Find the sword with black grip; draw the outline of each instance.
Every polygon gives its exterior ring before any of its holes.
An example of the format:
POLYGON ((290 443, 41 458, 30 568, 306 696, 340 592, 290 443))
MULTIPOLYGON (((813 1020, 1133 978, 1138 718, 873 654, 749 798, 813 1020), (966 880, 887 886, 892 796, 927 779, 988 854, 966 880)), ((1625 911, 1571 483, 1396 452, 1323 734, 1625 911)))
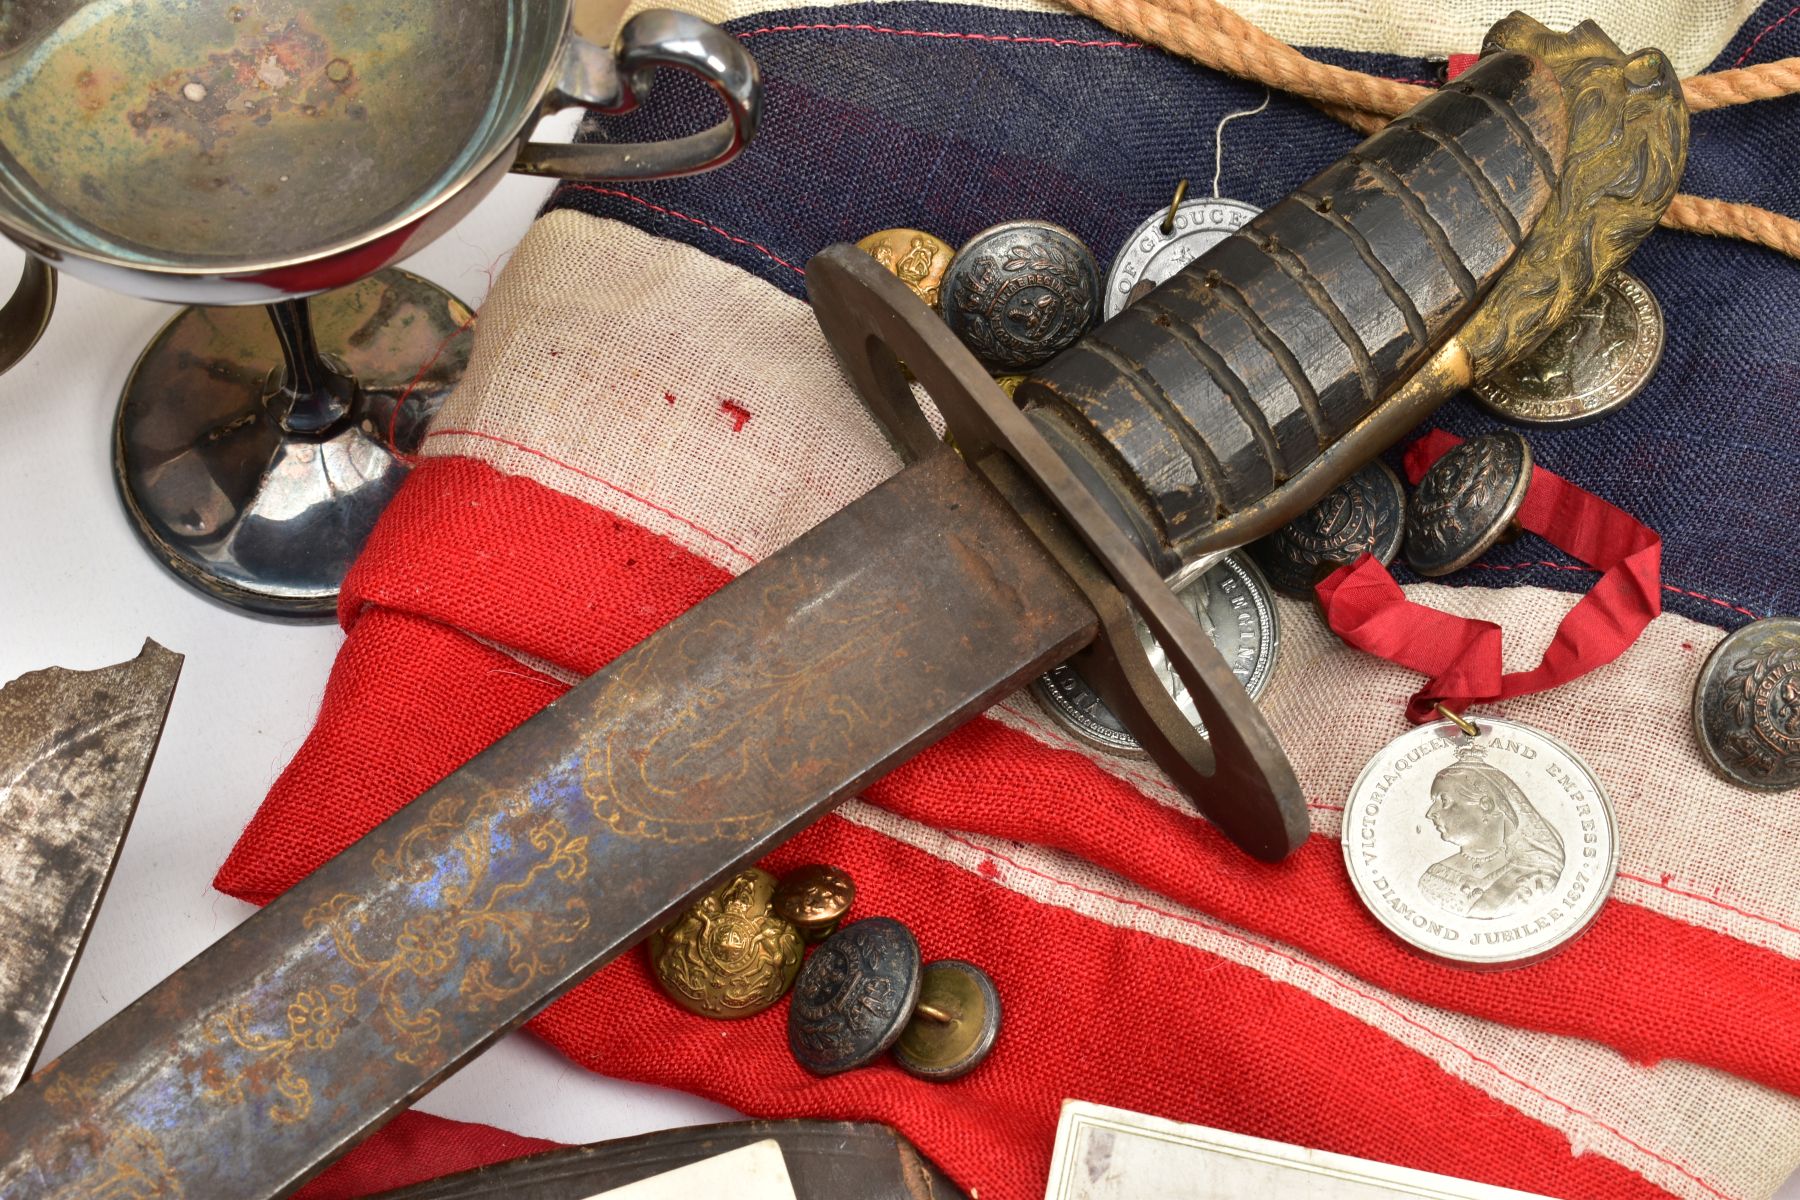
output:
POLYGON ((1526 353, 1618 266, 1671 199, 1685 157, 1685 114, 1668 62, 1656 50, 1625 57, 1590 23, 1561 38, 1518 15, 1496 26, 1478 63, 1031 376, 1016 392, 1042 433, 1102 491, 1116 517, 1165 574, 1275 531, 1473 379, 1526 353))
POLYGON ((1517 16, 1497 26, 1471 79, 1422 106, 1039 374, 1021 411, 906 286, 853 246, 827 248, 808 267, 808 288, 826 338, 907 464, 892 478, 625 653, 334 858, 0 1101, 0 1196, 260 1200, 290 1193, 382 1121, 735 870, 1023 683, 1074 654, 1101 695, 1201 811, 1250 854, 1279 859, 1308 835, 1303 797, 1279 743, 1162 574, 1275 527, 1393 440, 1459 384, 1540 339, 1629 253, 1673 195, 1687 132, 1678 88, 1660 53, 1622 54, 1591 25, 1557 36, 1517 16), (1175 707, 1136 639, 1134 612, 1163 646, 1212 736, 1203 739, 1175 707), (947 450, 918 407, 899 361, 931 392, 958 448, 947 450))

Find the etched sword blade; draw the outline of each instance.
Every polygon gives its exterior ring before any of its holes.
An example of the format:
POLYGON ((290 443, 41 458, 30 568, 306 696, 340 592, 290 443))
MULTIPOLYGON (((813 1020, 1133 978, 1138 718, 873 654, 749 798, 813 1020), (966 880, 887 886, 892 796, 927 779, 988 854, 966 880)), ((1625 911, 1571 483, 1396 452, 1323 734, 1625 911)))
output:
POLYGON ((0 1094, 11 1091, 30 1070, 78 959, 135 811, 179 675, 182 657, 148 640, 136 659, 88 672, 51 668, 26 674, 0 689, 0 1094))
POLYGON ((172 1196, 249 1200, 287 1194, 374 1126, 662 921, 721 874, 761 855, 850 793, 1093 639, 1098 620, 1079 591, 990 486, 941 447, 621 656, 237 928, 0 1102, 0 1197, 172 1196))

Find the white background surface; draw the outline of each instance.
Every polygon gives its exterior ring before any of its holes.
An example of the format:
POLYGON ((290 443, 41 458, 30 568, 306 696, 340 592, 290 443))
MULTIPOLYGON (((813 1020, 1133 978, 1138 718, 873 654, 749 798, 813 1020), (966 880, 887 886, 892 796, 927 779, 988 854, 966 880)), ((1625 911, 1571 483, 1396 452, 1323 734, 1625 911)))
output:
MULTIPOLYGON (((335 624, 289 625, 248 618, 212 604, 173 579, 137 542, 119 505, 110 473, 110 437, 116 399, 138 353, 175 310, 109 293, 65 277, 50 332, 26 360, 0 380, 0 681, 49 664, 88 669, 130 659, 147 636, 187 656, 162 743, 105 904, 41 1058, 46 1062, 249 915, 251 907, 211 890, 210 879, 270 785, 308 731, 341 635, 335 624)), ((418 1104, 422 1110, 566 1142, 594 1141, 672 1126, 732 1119, 732 1111, 681 1093, 601 1078, 573 1066, 527 1035, 513 1034, 418 1104)), ((546 183, 509 178, 462 224, 405 265, 477 305, 549 190, 546 183)), ((9 293, 22 256, 0 240, 0 287, 9 293)), ((1800 1200, 1800 1179, 1781 1189, 1781 1200, 1800 1200)))

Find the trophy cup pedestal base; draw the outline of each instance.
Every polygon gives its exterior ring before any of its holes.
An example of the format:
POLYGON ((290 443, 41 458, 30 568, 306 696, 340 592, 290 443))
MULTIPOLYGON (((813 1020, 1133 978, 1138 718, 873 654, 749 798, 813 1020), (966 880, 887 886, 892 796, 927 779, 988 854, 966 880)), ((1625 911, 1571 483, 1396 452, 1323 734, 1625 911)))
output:
POLYGON ((381 512, 404 479, 430 419, 462 374, 469 356, 473 313, 452 295, 412 273, 391 269, 309 301, 319 351, 331 369, 354 379, 345 411, 316 432, 291 428, 282 345, 267 309, 233 307, 184 309, 158 334, 137 362, 123 392, 115 426, 114 477, 136 530, 153 555, 185 582, 225 605, 267 616, 325 620, 334 615, 339 585, 381 512))

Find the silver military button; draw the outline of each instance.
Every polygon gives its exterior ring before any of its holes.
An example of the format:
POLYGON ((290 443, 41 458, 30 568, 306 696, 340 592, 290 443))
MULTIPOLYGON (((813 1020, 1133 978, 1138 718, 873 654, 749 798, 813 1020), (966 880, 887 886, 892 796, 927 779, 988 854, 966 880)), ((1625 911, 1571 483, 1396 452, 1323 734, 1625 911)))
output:
POLYGON ((1461 442, 1434 463, 1415 490, 1407 511, 1406 555, 1409 565, 1422 576, 1443 576, 1469 565, 1509 533, 1517 531, 1514 520, 1531 482, 1533 465, 1530 447, 1518 433, 1503 429, 1461 442))
POLYGON ((1173 213, 1163 208, 1142 223, 1120 249, 1107 273, 1102 314, 1108 320, 1126 308, 1142 285, 1157 286, 1259 214, 1261 210, 1239 201, 1214 197, 1202 200, 1186 200, 1175 206, 1173 213))
POLYGON ((1381 461, 1371 461, 1295 521, 1249 547, 1252 555, 1276 590, 1303 600, 1312 597, 1315 583, 1337 568, 1355 561, 1367 551, 1386 567, 1396 557, 1405 535, 1406 492, 1398 476, 1381 461))
POLYGON ((1698 677, 1694 700, 1694 722, 1699 743, 1712 765, 1729 780, 1746 787, 1777 792, 1800 787, 1800 617, 1774 617, 1753 622, 1728 635, 1709 656, 1698 677))
MULTIPOLYGON (((1269 586, 1255 566, 1240 554, 1232 554, 1195 579, 1176 587, 1177 598, 1194 614, 1252 699, 1262 696, 1274 671, 1279 643, 1279 628, 1269 586)), ((1083 742, 1122 757, 1146 757, 1138 742, 1075 669, 1065 664, 1041 676, 1031 688, 1051 716, 1083 742)), ((1193 699, 1146 625, 1138 619, 1133 622, 1153 668, 1183 714, 1203 736, 1206 732, 1193 699)))
POLYGON ((918 1001, 921 982, 921 956, 916 938, 900 921, 877 916, 846 925, 822 942, 805 962, 794 985, 787 1027, 789 1050, 804 1068, 816 1075, 827 1076, 865 1066, 887 1051, 900 1038, 918 1001))
POLYGON ((993 368, 1015 372, 1039 366, 1078 340, 1094 321, 1100 288, 1098 267, 1086 246, 1070 231, 1044 221, 1013 221, 976 233, 953 257, 940 292, 940 311, 951 328, 977 356, 993 368))

